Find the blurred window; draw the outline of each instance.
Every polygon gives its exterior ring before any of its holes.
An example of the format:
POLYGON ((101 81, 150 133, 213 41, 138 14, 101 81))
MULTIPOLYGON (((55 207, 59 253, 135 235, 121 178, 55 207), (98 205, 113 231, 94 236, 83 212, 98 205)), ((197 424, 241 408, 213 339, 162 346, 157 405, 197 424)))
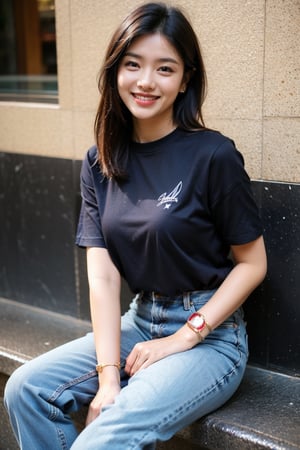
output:
POLYGON ((57 63, 56 52, 55 11, 54 0, 0 0, 0 101, 20 101, 54 103, 58 103, 57 63))

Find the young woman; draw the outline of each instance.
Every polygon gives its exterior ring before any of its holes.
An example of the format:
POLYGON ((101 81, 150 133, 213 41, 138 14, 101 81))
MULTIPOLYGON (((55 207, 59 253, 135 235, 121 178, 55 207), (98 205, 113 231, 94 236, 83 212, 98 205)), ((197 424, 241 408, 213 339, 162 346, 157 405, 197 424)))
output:
POLYGON ((242 157, 231 140, 218 133, 205 128, 201 112, 205 89, 205 72, 196 36, 188 21, 178 9, 158 3, 149 3, 138 8, 127 17, 115 33, 108 48, 99 84, 101 97, 95 123, 96 145, 89 150, 83 163, 81 176, 82 206, 76 243, 86 248, 93 333, 50 352, 28 363, 14 373, 7 384, 5 398, 12 425, 21 448, 89 450, 154 448, 157 441, 167 440, 180 429, 224 404, 233 394, 241 382, 247 361, 247 340, 241 305, 266 274, 266 259, 261 227, 242 157), (121 276, 127 281, 135 296, 127 313, 120 318, 120 296, 121 276), (86 404, 90 404, 85 428, 78 436, 69 414, 86 404))

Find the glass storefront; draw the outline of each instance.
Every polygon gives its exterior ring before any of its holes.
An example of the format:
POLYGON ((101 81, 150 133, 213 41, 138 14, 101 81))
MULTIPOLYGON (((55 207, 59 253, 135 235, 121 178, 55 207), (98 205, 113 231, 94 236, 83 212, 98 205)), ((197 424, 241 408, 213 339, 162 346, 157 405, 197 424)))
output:
POLYGON ((0 101, 22 101, 35 102, 58 103, 57 63, 56 52, 55 9, 54 0, 0 0, 0 101))

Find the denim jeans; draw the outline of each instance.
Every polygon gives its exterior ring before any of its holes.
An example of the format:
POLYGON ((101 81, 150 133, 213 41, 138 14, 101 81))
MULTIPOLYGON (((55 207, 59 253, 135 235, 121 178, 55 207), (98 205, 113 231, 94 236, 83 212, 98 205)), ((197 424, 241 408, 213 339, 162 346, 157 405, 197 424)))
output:
MULTIPOLYGON (((121 391, 112 405, 105 407, 100 415, 86 428, 79 435, 70 417, 71 413, 90 403, 98 389, 98 377, 95 369, 96 357, 92 333, 46 353, 25 364, 14 372, 7 383, 5 391, 5 403, 14 432, 22 450, 109 450, 154 449, 156 442, 170 439, 177 431, 224 404, 234 393, 242 379, 248 355, 246 330, 240 309, 210 334, 204 341, 190 350, 168 356, 129 378, 121 367, 121 391)), ((126 357, 137 342, 163 337, 173 333, 184 324, 191 313, 196 311, 209 300, 214 291, 198 291, 175 297, 164 297, 154 294, 139 294, 133 300, 127 313, 122 317, 121 362, 124 367, 126 357)))

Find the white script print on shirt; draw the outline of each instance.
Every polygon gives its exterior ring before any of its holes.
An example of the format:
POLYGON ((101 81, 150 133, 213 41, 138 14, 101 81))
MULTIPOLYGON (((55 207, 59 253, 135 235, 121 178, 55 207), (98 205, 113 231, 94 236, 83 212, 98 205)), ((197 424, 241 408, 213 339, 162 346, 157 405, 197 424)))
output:
POLYGON ((173 202, 177 203, 178 202, 178 198, 177 198, 182 189, 183 184, 181 180, 174 189, 168 194, 166 192, 162 194, 158 197, 158 201, 157 206, 158 207, 162 205, 165 205, 163 209, 169 209, 173 202))

